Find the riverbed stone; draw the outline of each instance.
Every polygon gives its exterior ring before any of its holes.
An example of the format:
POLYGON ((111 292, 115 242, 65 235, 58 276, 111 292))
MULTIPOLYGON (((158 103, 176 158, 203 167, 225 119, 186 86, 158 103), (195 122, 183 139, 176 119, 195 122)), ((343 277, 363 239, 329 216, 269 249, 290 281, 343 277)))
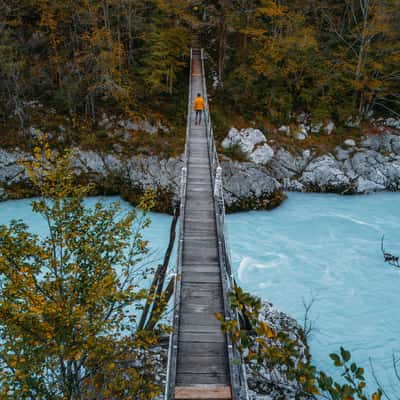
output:
POLYGON ((291 130, 289 126, 284 125, 282 126, 278 129, 278 132, 286 134, 287 136, 291 136, 290 135, 291 130))
POLYGON ((345 145, 349 147, 353 147, 357 145, 356 144, 355 140, 351 139, 346 139, 344 142, 345 145))
POLYGON ((331 135, 333 132, 335 128, 335 125, 333 121, 328 121, 328 122, 324 127, 324 131, 327 135, 331 135))

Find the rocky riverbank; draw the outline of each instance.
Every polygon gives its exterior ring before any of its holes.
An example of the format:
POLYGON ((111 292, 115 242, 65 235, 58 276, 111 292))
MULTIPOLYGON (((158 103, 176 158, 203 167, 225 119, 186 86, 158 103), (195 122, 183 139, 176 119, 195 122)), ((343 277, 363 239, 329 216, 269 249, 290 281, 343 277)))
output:
POLYGON ((283 190, 307 192, 329 192, 343 194, 363 194, 378 191, 400 191, 400 131, 392 128, 390 132, 366 136, 358 142, 352 139, 345 140, 343 144, 337 147, 331 152, 323 154, 313 149, 291 152, 283 147, 270 145, 267 139, 261 131, 250 128, 239 131, 233 128, 226 139, 222 143, 222 148, 229 149, 235 146, 241 151, 242 155, 252 161, 255 166, 267 176, 278 181, 283 190))
MULTIPOLYGON (((249 398, 252 400, 272 400, 307 399, 313 397, 299 394, 299 383, 295 380, 288 379, 286 375, 287 371, 287 366, 279 363, 272 368, 267 368, 263 366, 253 369, 251 365, 246 365, 247 375, 247 380, 249 391, 249 398)), ((263 321, 276 332, 288 335, 293 342, 296 349, 292 354, 294 364, 302 363, 304 365, 310 364, 311 359, 307 339, 302 328, 297 321, 274 307, 271 303, 264 302, 260 315, 260 320, 263 321)), ((272 341, 271 346, 279 346, 278 342, 274 343, 275 339, 271 339, 272 341)))
MULTIPOLYGON (((72 164, 79 182, 91 182, 94 187, 92 194, 119 194, 126 199, 135 204, 146 189, 153 189, 156 194, 156 210, 162 212, 171 212, 173 206, 178 198, 180 177, 183 160, 173 158, 163 159, 153 156, 134 156, 130 158, 124 158, 115 154, 103 154, 75 149, 72 164)), ((223 162, 225 192, 227 208, 232 211, 250 209, 270 209, 275 207, 283 201, 285 197, 281 189, 281 185, 265 171, 252 163, 223 162)), ((18 161, 29 156, 29 154, 18 151, 0 150, 0 196, 2 200, 23 198, 36 195, 23 168, 18 161)))
MULTIPOLYGON (((237 211, 253 209, 271 209, 279 205, 285 198, 284 191, 327 192, 346 194, 361 194, 378 191, 400 191, 400 132, 395 130, 377 135, 366 136, 358 142, 352 139, 346 140, 331 152, 323 154, 313 148, 295 152, 269 142, 261 131, 250 128, 239 131, 233 128, 221 146, 226 149, 239 148, 245 161, 236 161, 226 156, 222 155, 223 178, 227 211, 237 211)), ((142 156, 136 155, 129 158, 116 152, 104 154, 92 151, 86 151, 76 148, 73 153, 73 165, 77 178, 82 182, 91 182, 95 185, 92 194, 118 194, 135 204, 146 189, 155 190, 157 203, 156 210, 162 212, 170 212, 178 198, 180 177, 183 161, 179 158, 161 159, 155 156, 142 156)), ((17 150, 0 150, 0 200, 15 199, 34 196, 35 193, 19 160, 30 155, 17 150)))

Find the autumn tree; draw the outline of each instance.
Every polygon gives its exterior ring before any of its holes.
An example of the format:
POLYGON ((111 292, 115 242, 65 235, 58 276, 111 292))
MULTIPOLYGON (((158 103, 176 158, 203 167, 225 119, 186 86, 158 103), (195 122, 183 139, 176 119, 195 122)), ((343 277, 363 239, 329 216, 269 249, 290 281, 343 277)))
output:
MULTIPOLYGON (((32 180, 42 195, 32 202, 33 211, 41 215, 47 223, 48 235, 44 237, 34 234, 23 221, 12 221, 9 226, 0 226, 0 332, 2 339, 0 345, 0 399, 52 399, 151 399, 162 391, 155 378, 156 371, 147 349, 158 342, 158 336, 165 329, 159 323, 151 330, 143 331, 136 329, 136 314, 150 295, 141 282, 149 271, 142 263, 149 249, 141 233, 150 223, 146 212, 133 211, 123 215, 118 203, 106 208, 98 202, 93 208, 85 207, 84 199, 91 187, 78 185, 74 181, 68 154, 56 159, 48 148, 35 148, 33 161, 24 162, 32 180)), ((143 210, 147 210, 153 199, 145 195, 141 205, 143 210)))
POLYGON ((382 115, 399 115, 398 83, 399 79, 398 69, 394 65, 398 62, 400 38, 398 24, 400 9, 398 1, 352 0, 335 1, 325 0, 299 0, 287 1, 265 0, 241 0, 233 2, 206 2, 207 18, 205 23, 207 34, 211 36, 208 47, 213 58, 211 66, 223 82, 224 89, 217 93, 223 103, 251 118, 260 113, 273 121, 289 123, 291 116, 301 111, 312 115, 313 121, 323 121, 331 118, 343 123, 351 116, 359 120, 367 117, 374 111, 382 115))

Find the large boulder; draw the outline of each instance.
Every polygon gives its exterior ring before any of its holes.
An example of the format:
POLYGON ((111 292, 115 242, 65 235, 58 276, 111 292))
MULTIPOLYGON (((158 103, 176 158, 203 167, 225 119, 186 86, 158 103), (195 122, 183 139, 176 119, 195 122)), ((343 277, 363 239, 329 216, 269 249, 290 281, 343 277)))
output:
POLYGON ((281 203, 285 198, 278 181, 274 178, 264 169, 252 163, 225 162, 222 164, 223 172, 224 195, 227 208, 232 211, 247 209, 272 209, 281 203))
POLYGON ((265 164, 269 162, 273 157, 274 156, 274 152, 272 148, 266 144, 262 144, 264 145, 258 147, 250 154, 249 159, 253 162, 257 164, 265 164))
POLYGON ((326 192, 340 192, 344 191, 349 187, 350 181, 348 177, 344 173, 338 162, 332 155, 328 154, 317 158, 310 162, 305 169, 299 181, 303 184, 307 191, 326 192))
POLYGON ((274 157, 274 150, 267 144, 265 135, 259 129, 249 128, 239 130, 235 128, 231 128, 227 136, 221 144, 223 148, 227 149, 236 146, 238 146, 243 153, 247 156, 248 160, 258 164, 266 164, 274 157))
POLYGON ((355 153, 350 161, 345 162, 346 171, 348 175, 356 178, 356 192, 361 193, 365 193, 373 191, 392 190, 399 190, 400 186, 400 157, 389 157, 373 150, 365 150, 360 152, 355 153))
POLYGON ((249 128, 239 130, 235 128, 231 128, 229 132, 227 137, 222 141, 222 147, 226 149, 235 145, 238 145, 244 153, 250 154, 254 149, 256 145, 265 143, 266 139, 264 135, 261 131, 257 129, 249 128))
POLYGON ((27 176, 22 165, 20 163, 21 160, 27 158, 28 154, 16 151, 12 151, 0 150, 0 182, 7 186, 13 184, 18 183, 27 178, 27 176))

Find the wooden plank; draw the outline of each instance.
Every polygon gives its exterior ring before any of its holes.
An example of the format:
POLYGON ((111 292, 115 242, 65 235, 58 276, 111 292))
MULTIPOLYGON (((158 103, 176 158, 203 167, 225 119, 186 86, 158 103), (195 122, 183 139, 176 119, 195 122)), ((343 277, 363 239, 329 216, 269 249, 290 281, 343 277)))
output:
POLYGON ((211 342, 216 343, 225 343, 225 334, 222 332, 208 332, 200 331, 196 332, 188 331, 182 331, 179 337, 179 342, 181 343, 185 342, 192 343, 200 343, 204 342, 207 343, 211 342))
POLYGON ((195 193, 191 191, 187 193, 187 201, 196 200, 208 200, 212 206, 213 202, 212 196, 210 196, 210 193, 206 192, 207 193, 197 192, 195 193))
POLYGON ((201 212, 206 213, 211 216, 215 219, 214 206, 214 204, 212 200, 208 199, 201 199, 203 200, 197 199, 199 200, 191 201, 192 202, 186 204, 186 212, 192 214, 192 212, 201 212))
POLYGON ((211 183, 211 179, 210 175, 206 175, 208 176, 202 178, 196 176, 190 177, 190 180, 188 180, 188 188, 189 186, 190 185, 210 185, 210 187, 212 187, 211 183))
POLYGON ((209 247, 202 246, 204 247, 199 247, 199 242, 193 242, 184 241, 184 248, 185 249, 184 256, 184 260, 189 259, 208 260, 213 260, 218 259, 218 250, 216 244, 212 244, 207 241, 202 242, 209 246, 209 247))
POLYGON ((181 357, 178 350, 178 373, 181 372, 188 374, 190 373, 203 374, 214 374, 223 373, 228 370, 227 360, 225 352, 218 353, 218 355, 210 355, 206 357, 190 355, 190 358, 186 355, 182 356, 181 357))
POLYGON ((219 284, 210 284, 212 283, 206 284, 198 284, 186 283, 184 286, 183 290, 186 290, 191 291, 194 293, 199 292, 197 293, 208 292, 212 292, 217 293, 221 289, 221 285, 219 284))
POLYGON ((209 224, 200 224, 202 225, 189 224, 186 229, 186 234, 189 239, 191 235, 192 236, 203 235, 207 235, 210 237, 214 235, 215 235, 215 230, 214 226, 210 226, 209 224))
POLYGON ((201 251, 201 249, 195 253, 191 254, 192 253, 184 253, 183 256, 183 263, 187 264, 188 263, 198 262, 201 263, 209 263, 218 262, 218 254, 216 253, 205 253, 201 251))
POLYGON ((189 385, 208 384, 230 384, 229 379, 225 371, 221 371, 220 373, 206 374, 188 374, 181 372, 177 378, 176 385, 179 386, 189 385))
POLYGON ((232 399, 231 386, 214 386, 208 385, 206 386, 198 386, 200 387, 192 386, 177 386, 175 389, 175 400, 190 400, 194 399, 201 400, 215 400, 232 399))
POLYGON ((192 299, 201 298, 203 302, 208 298, 210 301, 215 298, 221 298, 222 292, 221 284, 209 283, 203 283, 195 284, 191 282, 186 282, 181 286, 182 290, 182 297, 188 301, 192 299))
POLYGON ((187 312, 194 312, 190 308, 193 306, 199 306, 204 305, 205 307, 212 304, 216 306, 218 305, 219 309, 213 310, 210 309, 210 313, 212 314, 219 311, 219 312, 223 309, 222 306, 223 303, 221 297, 221 292, 220 289, 217 293, 207 292, 197 292, 193 293, 187 292, 182 297, 182 303, 181 308, 182 312, 187 310, 187 312))
POLYGON ((216 248, 210 249, 209 248, 207 252, 202 249, 196 248, 195 246, 191 246, 191 247, 186 246, 186 250, 188 251, 183 254, 183 262, 185 263, 189 263, 193 261, 198 261, 206 263, 210 263, 218 261, 218 252, 216 248))
POLYGON ((184 342, 179 341, 179 351, 184 354, 189 353, 194 356, 205 357, 212 356, 217 353, 224 352, 226 351, 225 344, 222 342, 192 342, 182 341, 184 342))
POLYGON ((211 217, 215 223, 215 214, 213 209, 206 210, 198 209, 194 209, 187 207, 187 213, 185 216, 185 217, 194 218, 207 218, 211 217))
POLYGON ((211 314, 222 313, 223 311, 223 307, 222 302, 219 302, 217 298, 215 302, 209 303, 205 303, 203 298, 202 302, 198 301, 194 301, 194 299, 190 299, 190 300, 184 303, 181 307, 182 314, 183 313, 190 313, 195 314, 204 313, 211 314))
POLYGON ((203 250, 207 251, 210 247, 215 247, 218 245, 216 235, 208 236, 204 235, 202 236, 198 236, 195 238, 187 238, 185 235, 184 241, 186 246, 191 246, 202 247, 202 251, 203 250))
POLYGON ((180 325, 183 330, 188 330, 193 331, 194 329, 198 329, 204 331, 216 331, 221 330, 221 323, 217 319, 214 313, 196 313, 196 314, 188 312, 189 313, 181 312, 180 315, 180 325))
POLYGON ((198 235, 205 235, 209 237, 214 237, 216 241, 217 240, 216 236, 216 232, 215 225, 213 224, 208 224, 202 223, 204 224, 190 224, 185 227, 185 237, 193 236, 198 235))
POLYGON ((209 272, 187 271, 183 271, 182 276, 182 282, 203 283, 219 283, 221 280, 221 276, 219 272, 220 271, 210 272, 209 272))
POLYGON ((219 265, 216 263, 208 265, 204 264, 187 264, 183 266, 182 265, 182 270, 185 271, 205 272, 211 272, 220 273, 219 269, 219 265))

